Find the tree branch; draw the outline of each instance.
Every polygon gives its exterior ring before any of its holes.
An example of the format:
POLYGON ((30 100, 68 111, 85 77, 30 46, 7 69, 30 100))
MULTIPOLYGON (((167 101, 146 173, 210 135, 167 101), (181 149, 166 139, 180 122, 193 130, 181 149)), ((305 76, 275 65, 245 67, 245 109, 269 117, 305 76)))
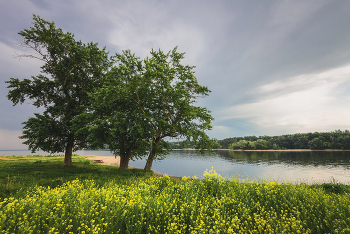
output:
POLYGON ((20 47, 21 46, 23 48, 28 48, 33 50, 41 56, 41 57, 36 56, 29 54, 24 54, 15 56, 15 58, 21 58, 26 57, 38 59, 38 60, 43 61, 49 65, 53 71, 55 70, 55 66, 53 66, 50 62, 48 58, 50 56, 45 55, 42 51, 40 47, 40 43, 36 42, 33 42, 31 45, 30 42, 22 41, 24 42, 18 41, 20 47))

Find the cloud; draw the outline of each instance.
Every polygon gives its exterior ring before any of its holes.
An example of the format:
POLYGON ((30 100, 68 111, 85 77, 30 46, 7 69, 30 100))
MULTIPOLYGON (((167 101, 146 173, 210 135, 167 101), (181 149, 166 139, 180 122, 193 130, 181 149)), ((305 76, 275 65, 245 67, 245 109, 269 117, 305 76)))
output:
POLYGON ((304 75, 290 78, 284 81, 278 81, 265 85, 259 87, 248 92, 252 94, 255 93, 258 100, 252 103, 236 105, 221 111, 220 119, 225 120, 229 119, 233 121, 238 118, 248 118, 252 124, 258 126, 260 132, 270 135, 285 133, 305 132, 314 131, 329 131, 345 127, 350 128, 350 124, 348 120, 350 117, 350 108, 348 108, 348 102, 337 97, 338 93, 334 91, 345 82, 350 80, 350 65, 317 74, 304 75))
POLYGON ((256 94, 260 98, 271 98, 272 95, 277 97, 288 93, 299 92, 304 90, 308 90, 316 88, 321 88, 329 90, 336 87, 340 84, 350 79, 350 65, 342 67, 333 69, 323 72, 315 74, 305 74, 284 80, 280 80, 258 87, 248 94, 256 94))
POLYGON ((17 32, 32 26, 32 13, 36 14, 46 20, 55 22, 56 26, 75 34, 76 39, 87 43, 91 41, 98 42, 101 48, 105 46, 111 54, 128 49, 142 58, 149 55, 151 48, 168 51, 179 45, 178 52, 186 52, 184 63, 196 66, 195 70, 199 83, 208 87, 212 92, 209 97, 199 100, 198 104, 211 110, 215 120, 210 135, 219 139, 228 137, 249 135, 280 134, 313 131, 324 131, 349 128, 347 124, 350 83, 345 66, 350 63, 350 54, 347 50, 350 45, 349 15, 350 5, 347 1, 314 0, 304 1, 195 1, 162 1, 158 0, 142 1, 137 0, 123 1, 102 1, 87 0, 83 2, 66 0, 58 1, 41 0, 37 1, 1 1, 0 14, 0 52, 0 94, 0 110, 0 129, 17 131, 21 129, 20 123, 27 120, 37 109, 30 105, 30 100, 24 105, 13 106, 6 98, 7 91, 5 81, 11 77, 26 78, 39 74, 41 63, 32 59, 13 59, 16 53, 23 53, 22 49, 16 45, 17 32))
MULTIPOLYGON (((25 78, 30 79, 31 76, 34 76, 39 74, 42 62, 38 60, 27 58, 20 59, 13 57, 17 55, 26 53, 28 51, 22 50, 19 48, 15 48, 0 42, 0 48, 1 54, 0 59, 0 63, 3 68, 1 71, 0 82, 0 93, 2 94, 0 98, 0 104, 1 108, 0 117, 0 129, 14 130, 18 130, 22 128, 21 123, 27 120, 34 112, 38 113, 42 111, 42 109, 32 106, 30 100, 26 100, 22 105, 13 106, 13 103, 6 98, 9 89, 5 88, 9 85, 4 81, 8 81, 11 78, 17 78, 21 79, 25 78)), ((11 44, 15 45, 16 41, 11 44)))
MULTIPOLYGON (((225 31, 225 39, 221 46, 217 45, 210 49, 219 50, 214 55, 206 56, 205 73, 199 73, 213 78, 206 83, 213 91, 212 95, 214 99, 221 101, 220 106, 230 106, 250 102, 256 97, 245 91, 277 81, 283 81, 289 78, 312 73, 320 73, 340 66, 344 66, 350 62, 350 54, 345 52, 344 48, 349 48, 350 36, 350 31, 344 29, 348 23, 349 15, 345 15, 350 6, 341 2, 333 3, 326 1, 321 1, 317 3, 310 1, 283 1, 251 6, 251 10, 243 9, 246 14, 237 18, 241 21, 233 21, 225 31)), ((219 105, 212 105, 211 109, 216 110, 219 105)), ((241 4, 238 9, 242 10, 241 4)))
MULTIPOLYGON (((10 44, 13 46, 8 45, 4 43, 0 42, 0 49, 1 53, 0 60, 1 66, 6 69, 1 71, 4 75, 8 77, 1 76, 0 80, 8 80, 10 77, 21 76, 24 78, 29 78, 36 75, 40 73, 40 68, 43 64, 43 62, 39 60, 30 58, 18 58, 17 55, 29 54, 33 54, 33 52, 29 50, 22 48, 17 44, 19 44, 16 40, 12 40, 10 44)), ((20 78, 22 77, 17 77, 20 78)))
POLYGON ((140 12, 137 8, 130 12, 126 17, 125 13, 120 16, 115 16, 116 26, 114 29, 109 32, 108 38, 109 44, 112 44, 122 50, 129 49, 138 56, 142 58, 148 56, 152 48, 156 50, 160 49, 165 52, 172 50, 175 46, 179 46, 178 51, 181 52, 186 52, 185 61, 190 64, 195 64, 197 60, 199 60, 205 51, 206 37, 204 33, 196 26, 181 19, 173 18, 166 15, 166 11, 160 9, 156 6, 152 8, 145 6, 148 10, 140 12))
POLYGON ((16 131, 0 129, 0 150, 15 150, 13 149, 20 150, 27 150, 28 148, 29 147, 21 143, 24 141, 24 140, 17 138, 22 135, 22 132, 20 131, 16 131))
POLYGON ((228 135, 232 134, 232 128, 231 128, 227 126, 219 125, 214 125, 211 131, 207 133, 211 136, 211 137, 220 139, 222 139, 217 137, 226 136, 230 136, 228 135))

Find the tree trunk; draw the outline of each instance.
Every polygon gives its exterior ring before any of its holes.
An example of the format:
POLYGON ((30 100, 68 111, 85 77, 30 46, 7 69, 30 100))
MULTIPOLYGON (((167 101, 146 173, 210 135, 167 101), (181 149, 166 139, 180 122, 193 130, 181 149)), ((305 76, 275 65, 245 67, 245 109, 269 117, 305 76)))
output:
POLYGON ((119 169, 121 170, 128 169, 128 166, 130 159, 129 155, 124 153, 121 153, 120 156, 120 165, 119 169))
POLYGON ((154 142, 155 143, 151 144, 151 148, 150 153, 145 166, 144 170, 151 170, 153 161, 156 155, 156 151, 159 144, 162 138, 161 137, 157 137, 154 142))
POLYGON ((72 165, 72 155, 74 143, 74 135, 72 134, 71 133, 68 137, 68 141, 66 146, 65 153, 64 166, 68 166, 72 165))
POLYGON ((132 154, 132 150, 134 147, 135 142, 132 142, 128 148, 125 147, 124 141, 121 141, 120 146, 120 165, 119 169, 121 170, 128 169, 128 165, 132 154))
POLYGON ((154 159, 155 154, 153 150, 151 150, 145 166, 144 170, 151 170, 153 161, 154 159))

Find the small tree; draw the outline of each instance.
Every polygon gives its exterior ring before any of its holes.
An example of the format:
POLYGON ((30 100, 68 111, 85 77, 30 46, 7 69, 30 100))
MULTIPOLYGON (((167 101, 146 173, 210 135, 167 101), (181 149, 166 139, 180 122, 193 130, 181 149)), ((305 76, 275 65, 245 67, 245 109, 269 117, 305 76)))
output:
MULTIPOLYGON (((11 78, 8 82, 10 90, 7 96, 14 104, 22 103, 27 99, 34 100, 33 105, 37 107, 44 107, 45 111, 41 114, 36 113, 34 117, 23 123, 24 127, 23 135, 19 138, 28 139, 24 142, 34 152, 39 149, 52 153, 61 152, 65 152, 64 165, 72 165, 72 152, 88 145, 84 137, 77 138, 72 125, 72 119, 86 110, 90 105, 87 93, 92 91, 94 87, 99 86, 101 79, 107 70, 110 64, 108 54, 104 49, 100 49, 93 43, 85 44, 74 39, 74 35, 68 32, 64 33, 61 28, 56 28, 54 22, 48 22, 35 15, 33 15, 34 26, 19 32, 23 39, 20 43, 21 47, 29 48, 33 53, 29 54, 19 55, 19 57, 26 57, 38 59, 45 63, 41 68, 41 74, 34 76, 30 79, 19 80, 18 78, 11 78)), ((81 126, 87 124, 82 122, 81 126)))

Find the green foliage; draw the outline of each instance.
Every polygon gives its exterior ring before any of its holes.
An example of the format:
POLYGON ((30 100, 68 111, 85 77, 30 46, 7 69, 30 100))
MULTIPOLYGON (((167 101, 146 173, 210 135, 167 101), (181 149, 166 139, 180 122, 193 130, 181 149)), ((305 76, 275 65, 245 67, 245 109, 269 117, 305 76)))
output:
POLYGON ((309 140, 309 148, 314 150, 315 149, 324 149, 324 144, 323 140, 316 137, 317 138, 313 138, 310 142, 309 140))
POLYGON ((350 194, 350 190, 349 186, 348 186, 341 184, 327 183, 323 183, 325 184, 317 185, 323 188, 327 193, 332 194, 343 194, 347 193, 350 194))
POLYGON ((258 141, 251 141, 241 140, 237 142, 230 145, 229 148, 231 149, 235 149, 252 150, 260 150, 267 149, 271 148, 270 144, 268 141, 261 139, 256 140, 258 141))
POLYGON ((210 149, 216 144, 216 140, 209 139, 205 132, 212 128, 211 123, 214 118, 210 115, 210 111, 205 108, 194 105, 199 96, 203 97, 208 96, 210 91, 207 87, 199 85, 198 81, 194 74, 194 66, 184 65, 180 62, 184 57, 184 53, 177 52, 177 46, 166 54, 161 51, 151 51, 151 57, 144 59, 145 72, 143 78, 144 85, 136 95, 139 108, 144 112, 144 118, 147 119, 147 123, 150 134, 149 140, 150 144, 150 151, 145 169, 151 169, 152 161, 158 157, 167 153, 170 149, 170 145, 164 140, 166 137, 177 138, 185 138, 184 145, 190 143, 198 150, 203 153, 205 149, 210 149))
POLYGON ((94 93, 90 96, 93 108, 83 114, 75 118, 74 122, 89 122, 89 125, 78 130, 79 134, 87 135, 93 147, 100 147, 104 144, 108 144, 110 149, 121 156, 121 168, 127 168, 128 160, 142 156, 149 151, 149 155, 145 169, 151 169, 153 159, 164 157, 171 149, 170 144, 163 139, 168 137, 175 138, 185 138, 187 142, 191 142, 196 149, 202 152, 216 145, 216 140, 209 139, 205 131, 212 129, 211 122, 213 118, 209 111, 205 108, 194 105, 198 96, 207 96, 210 92, 207 87, 199 85, 193 71, 194 67, 181 65, 181 61, 184 57, 184 53, 177 53, 177 47, 165 54, 161 51, 151 51, 151 56, 141 60, 128 50, 113 57, 115 64, 104 79, 104 85, 95 89, 94 93))
POLYGON ((65 233, 210 233, 348 233, 350 229, 350 196, 348 192, 339 193, 305 185, 277 184, 273 182, 259 183, 242 183, 237 180, 232 181, 224 180, 212 170, 206 173, 206 179, 200 180, 189 180, 185 178, 175 180, 165 176, 161 178, 152 177, 148 179, 134 179, 133 183, 124 185, 114 181, 108 182, 101 186, 93 180, 73 180, 55 188, 38 186, 21 197, 15 198, 11 197, 0 200, 0 231, 12 233, 48 233, 52 232, 65 233))
MULTIPOLYGON (((89 105, 88 93, 92 92, 93 88, 100 85, 100 80, 107 70, 110 64, 107 51, 98 48, 97 44, 92 43, 86 44, 75 40, 74 35, 69 32, 65 33, 52 22, 45 21, 38 16, 33 15, 33 27, 19 32, 19 35, 23 37, 22 47, 29 48, 32 53, 18 56, 21 57, 27 57, 42 60, 43 64, 41 67, 41 74, 34 76, 30 79, 19 80, 18 78, 11 78, 8 82, 10 90, 7 96, 14 104, 21 104, 27 99, 33 100, 33 105, 37 107, 45 107, 44 114, 37 114, 24 123, 24 129, 22 139, 26 139, 25 143, 34 152, 39 149, 53 153, 66 151, 67 156, 71 157, 72 151, 88 146, 84 137, 77 138, 72 126, 72 119, 86 110, 89 105)), ((83 125, 86 123, 79 123, 83 125)))
POLYGON ((223 140, 218 141, 222 148, 250 150, 261 149, 310 149, 314 150, 333 149, 350 149, 350 132, 347 130, 343 131, 337 130, 333 132, 325 132, 321 133, 317 132, 313 133, 302 133, 292 134, 277 136, 261 136, 257 137, 253 136, 241 137, 228 138, 223 140))
POLYGON ((281 148, 275 143, 274 142, 272 149, 277 150, 279 150, 281 148))
POLYGON ((90 123, 82 128, 77 129, 78 134, 87 135, 92 148, 102 148, 106 143, 113 154, 121 156, 121 169, 127 169, 129 159, 138 158, 146 154, 148 143, 146 134, 149 130, 143 119, 144 114, 135 101, 132 95, 142 84, 142 77, 143 69, 142 62, 134 55, 130 51, 126 51, 121 55, 117 53, 113 59, 117 65, 112 67, 104 79, 103 86, 96 88, 90 98, 92 104, 88 111, 75 118, 74 123, 86 122, 90 123))

